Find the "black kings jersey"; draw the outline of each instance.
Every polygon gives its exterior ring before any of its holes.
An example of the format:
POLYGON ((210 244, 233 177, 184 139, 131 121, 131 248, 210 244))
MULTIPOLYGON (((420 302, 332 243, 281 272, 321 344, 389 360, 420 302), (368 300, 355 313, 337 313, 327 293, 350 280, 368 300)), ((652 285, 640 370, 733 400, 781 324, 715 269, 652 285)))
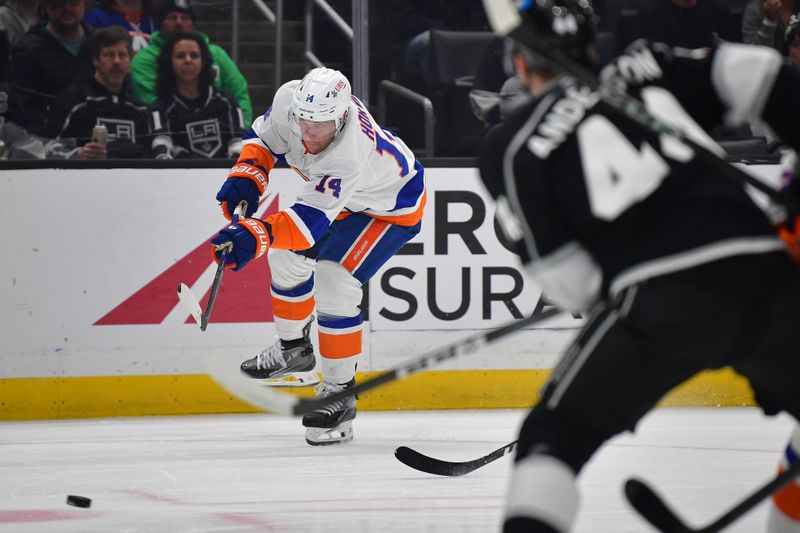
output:
POLYGON ((75 138, 79 147, 91 140, 92 130, 95 125, 103 125, 107 127, 109 144, 119 141, 135 144, 149 150, 157 134, 156 130, 160 121, 156 112, 132 98, 126 90, 118 94, 112 94, 93 78, 73 83, 56 98, 49 111, 47 124, 42 134, 47 137, 60 139, 75 138))
POLYGON ((186 101, 175 93, 169 101, 158 100, 157 104, 166 120, 166 127, 172 137, 173 145, 172 149, 176 158, 229 158, 229 148, 233 144, 238 145, 244 132, 243 116, 235 98, 229 94, 210 87, 197 101, 186 101))
MULTIPOLYGON (((732 255, 773 251, 782 247, 763 211, 757 207, 739 183, 704 166, 688 147, 675 139, 650 132, 602 101, 597 94, 564 76, 552 82, 546 90, 490 137, 480 160, 481 175, 489 191, 498 199, 497 218, 511 240, 516 240, 520 257, 553 300, 569 309, 586 308, 599 298, 604 298, 642 280, 732 255)), ((762 111, 773 82, 779 79, 780 63, 756 58, 765 70, 746 74, 758 78, 758 87, 739 87, 749 98, 723 85, 733 83, 715 70, 725 65, 714 64, 719 52, 707 55, 671 50, 663 46, 640 43, 603 70, 607 82, 625 84, 628 91, 642 100, 651 113, 677 127, 697 142, 721 152, 705 132, 722 123, 740 120, 759 105, 762 111)), ((754 48, 736 46, 717 59, 730 62, 730 53, 754 48)), ((787 133, 792 129, 782 124, 778 128, 787 133)))

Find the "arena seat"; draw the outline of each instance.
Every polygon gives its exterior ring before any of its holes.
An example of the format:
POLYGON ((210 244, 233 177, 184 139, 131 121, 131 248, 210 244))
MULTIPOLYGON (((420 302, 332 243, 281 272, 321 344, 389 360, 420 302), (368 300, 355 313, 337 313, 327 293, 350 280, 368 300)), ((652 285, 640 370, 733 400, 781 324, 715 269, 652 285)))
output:
POLYGON ((477 62, 494 38, 494 33, 489 31, 461 31, 431 30, 431 45, 432 77, 429 88, 429 96, 433 103, 435 116, 436 156, 474 156, 485 135, 484 126, 472 112, 469 101, 469 91, 473 85, 477 62))

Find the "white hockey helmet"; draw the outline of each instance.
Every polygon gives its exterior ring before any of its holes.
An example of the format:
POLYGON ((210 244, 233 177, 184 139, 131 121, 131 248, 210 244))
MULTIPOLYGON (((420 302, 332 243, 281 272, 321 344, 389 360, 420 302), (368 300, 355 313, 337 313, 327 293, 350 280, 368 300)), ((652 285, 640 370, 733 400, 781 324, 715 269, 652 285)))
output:
POLYGON ((314 122, 334 121, 337 133, 341 130, 346 120, 346 115, 351 102, 351 87, 347 78, 339 71, 323 67, 311 69, 301 81, 294 93, 291 108, 294 118, 314 122))

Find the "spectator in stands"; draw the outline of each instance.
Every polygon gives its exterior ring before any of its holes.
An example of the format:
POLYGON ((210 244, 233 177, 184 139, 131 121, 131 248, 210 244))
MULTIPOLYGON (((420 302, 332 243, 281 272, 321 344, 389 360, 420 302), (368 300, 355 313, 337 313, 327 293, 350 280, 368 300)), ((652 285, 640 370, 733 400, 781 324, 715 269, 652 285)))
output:
MULTIPOLYGON (((131 74, 133 95, 144 103, 151 104, 156 100, 156 82, 158 58, 167 36, 178 31, 195 31, 195 14, 193 8, 184 1, 166 0, 160 9, 158 23, 160 31, 153 34, 150 45, 137 53, 133 60, 131 74)), ((233 94, 243 112, 245 124, 249 125, 252 119, 252 107, 246 80, 230 57, 223 48, 210 42, 208 36, 199 32, 208 45, 216 75, 215 87, 233 94)))
POLYGON ((795 67, 800 71, 800 15, 795 14, 790 18, 788 27, 785 33, 785 38, 787 46, 787 54, 790 60, 795 67))
POLYGON ((119 26, 127 30, 131 36, 133 53, 137 52, 149 44, 153 33, 158 30, 157 20, 153 0, 99 0, 96 6, 88 12, 85 19, 87 23, 98 29, 114 25, 119 26))
POLYGON ((793 0, 750 0, 745 9, 742 20, 742 37, 744 43, 762 45, 772 47, 784 53, 786 44, 785 33, 789 25, 789 18, 800 9, 800 3, 793 0))
POLYGON ((126 30, 118 26, 111 26, 94 32, 88 44, 94 70, 93 76, 75 82, 58 95, 49 112, 47 124, 41 134, 60 141, 49 146, 61 155, 82 159, 169 157, 170 139, 155 128, 163 122, 156 111, 152 111, 130 97, 127 87, 127 79, 130 68, 132 51, 131 38, 126 30), (92 130, 97 124, 107 128, 107 145, 92 138, 92 130), (71 148, 69 139, 74 139, 75 146, 71 148))
POLYGON ((652 0, 645 10, 645 37, 652 41, 665 43, 669 45, 694 49, 712 47, 718 40, 735 41, 738 37, 732 15, 728 9, 714 0, 652 0))
POLYGON ((41 19, 39 10, 40 6, 40 0, 10 0, 3 5, 0 5, 0 125, 1 127, 8 109, 8 104, 10 73, 10 61, 11 49, 22 35, 26 33, 30 27, 39 23, 41 19))
POLYGON ((9 49, 14 46, 19 39, 32 27, 41 22, 40 9, 40 0, 13 0, 8 2, 4 5, 0 6, 0 32, 4 32, 9 49))
POLYGON ((47 22, 33 27, 18 40, 11 53, 12 86, 11 103, 9 111, 10 118, 33 133, 37 133, 44 126, 47 109, 56 94, 68 86, 78 73, 86 72, 90 67, 89 57, 84 45, 92 30, 83 20, 85 9, 84 0, 42 0, 47 16, 47 22))
MULTIPOLYGON (((25 34, 29 28, 41 22, 40 7, 40 0, 10 0, 4 5, 0 5, 0 85, 0 89, 3 93, 6 100, 0 104, 7 104, 8 92, 8 83, 10 79, 10 60, 11 50, 21 36, 25 34)), ((0 115, 6 114, 4 110, 0 115)))
POLYGON ((166 121, 166 129, 170 133, 173 143, 172 152, 175 157, 188 158, 236 158, 241 151, 244 128, 242 113, 234 97, 215 88, 210 51, 204 38, 196 32, 175 32, 168 37, 159 56, 156 88, 158 97, 157 105, 166 121))

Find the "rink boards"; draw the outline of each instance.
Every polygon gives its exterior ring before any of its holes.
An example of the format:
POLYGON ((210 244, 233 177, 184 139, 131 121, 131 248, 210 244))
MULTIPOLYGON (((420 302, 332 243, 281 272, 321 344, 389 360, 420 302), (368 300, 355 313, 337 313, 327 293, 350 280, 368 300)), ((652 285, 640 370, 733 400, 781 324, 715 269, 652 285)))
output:
MULTIPOLYGON (((197 295, 207 295, 215 270, 207 242, 224 224, 214 197, 226 172, 224 168, 7 169, 0 172, 0 221, 5 232, 0 294, 0 419, 25 419, 196 413, 244 412, 253 410, 218 387, 203 371, 206 357, 225 358, 234 366, 274 342, 268 267, 263 258, 237 273, 227 272, 207 332, 201 332, 179 305, 175 290, 179 282, 187 283, 197 295)), ((365 312, 364 351, 359 364, 359 380, 477 331, 493 328, 547 306, 538 287, 524 276, 515 257, 498 238, 493 223, 494 208, 474 168, 427 168, 429 196, 422 232, 370 280, 363 305, 365 312)), ((560 353, 581 324, 581 318, 563 315, 465 356, 365 395, 360 400, 360 409, 502 408, 531 406, 560 353)), ((753 405, 752 395, 743 380, 728 370, 699 376, 664 399, 668 405, 753 405)), ((290 205, 304 183, 289 169, 275 169, 259 217, 290 205)), ((749 167, 768 177, 776 172, 775 166, 749 167)))

